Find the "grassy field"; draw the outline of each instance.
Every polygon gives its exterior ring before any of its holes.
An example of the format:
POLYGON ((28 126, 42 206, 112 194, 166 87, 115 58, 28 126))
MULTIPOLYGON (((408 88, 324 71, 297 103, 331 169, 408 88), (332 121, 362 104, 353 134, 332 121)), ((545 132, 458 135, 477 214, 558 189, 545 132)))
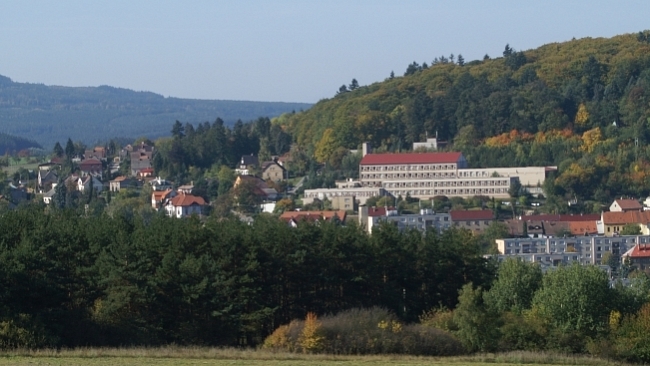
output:
POLYGON ((276 353, 254 350, 165 347, 161 348, 100 349, 17 351, 0 353, 0 365, 90 365, 169 365, 264 366, 296 365, 315 366, 351 366, 355 365, 396 366, 452 365, 459 366, 489 366, 524 364, 547 365, 622 365, 621 363, 588 357, 578 357, 539 353, 520 352, 503 354, 440 358, 389 355, 375 356, 356 356, 310 355, 287 353, 276 353))

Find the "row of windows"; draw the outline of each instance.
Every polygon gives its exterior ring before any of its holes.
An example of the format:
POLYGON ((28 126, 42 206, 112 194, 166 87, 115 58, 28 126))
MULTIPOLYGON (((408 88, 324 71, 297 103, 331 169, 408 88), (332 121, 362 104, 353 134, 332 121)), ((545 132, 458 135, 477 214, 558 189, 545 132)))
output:
POLYGON ((481 187, 498 186, 507 187, 509 182, 506 180, 502 180, 496 181, 492 180, 490 181, 437 181, 393 182, 386 182, 383 184, 385 188, 407 188, 414 187, 412 188, 425 187, 481 187))
POLYGON ((448 195, 482 195, 505 194, 509 193, 507 188, 484 188, 482 189, 474 188, 471 189, 446 189, 412 190, 395 190, 391 189, 390 191, 393 196, 397 196, 400 195, 404 197, 408 194, 408 195, 413 196, 425 196, 448 195))
POLYGON ((331 197, 372 197, 380 195, 377 191, 372 191, 370 192, 366 191, 362 191, 358 192, 351 191, 349 192, 305 192, 304 197, 307 198, 319 198, 320 196, 331 197))
POLYGON ((465 171, 459 170, 458 175, 461 177, 487 177, 491 176, 495 173, 494 172, 490 173, 489 171, 485 170, 477 171, 473 170, 465 171))
POLYGON ((445 172, 443 173, 399 173, 379 174, 361 173, 361 179, 364 180, 375 179, 373 180, 382 179, 401 179, 424 178, 432 179, 439 178, 449 178, 447 179, 455 178, 455 172, 445 172))
POLYGON ((457 166, 456 164, 437 164, 433 165, 371 165, 367 166, 361 165, 360 167, 362 172, 373 171, 409 171, 442 170, 455 170, 457 166))

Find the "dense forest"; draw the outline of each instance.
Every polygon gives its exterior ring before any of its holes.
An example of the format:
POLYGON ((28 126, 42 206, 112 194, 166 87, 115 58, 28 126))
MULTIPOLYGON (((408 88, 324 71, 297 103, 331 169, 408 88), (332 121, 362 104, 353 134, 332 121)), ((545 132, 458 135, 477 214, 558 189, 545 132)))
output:
POLYGON ((35 141, 24 138, 17 136, 15 136, 0 132, 0 153, 5 154, 11 155, 15 155, 22 150, 35 149, 42 149, 43 147, 35 141))
POLYGON ((342 226, 336 223, 318 225, 306 224, 294 229, 272 216, 261 216, 251 225, 232 219, 211 218, 204 222, 197 219, 177 220, 161 214, 134 215, 129 210, 93 215, 83 209, 45 210, 37 205, 1 213, 0 223, 0 348, 11 346, 153 345, 167 343, 224 345, 257 344, 278 326, 294 318, 303 318, 308 311, 324 314, 357 307, 380 306, 390 310, 406 321, 416 321, 423 312, 439 305, 455 307, 459 289, 468 281, 488 285, 493 272, 469 232, 455 231, 422 237, 419 232, 400 234, 393 225, 380 229, 371 237, 354 225, 342 226))
POLYGON ((117 137, 126 137, 133 138, 142 137, 155 138, 168 135, 168 125, 176 120, 198 123, 214 119, 220 115, 226 124, 232 125, 238 120, 250 121, 262 116, 273 117, 288 112, 308 109, 311 105, 303 103, 260 102, 215 100, 197 100, 166 97, 149 92, 140 92, 107 86, 93 87, 65 87, 13 82, 8 77, 0 76, 0 132, 29 137, 49 149, 57 141, 64 141, 69 137, 76 141, 91 143, 117 137))
POLYGON ((646 362, 650 361, 647 350, 650 339, 650 281, 645 273, 631 269, 630 286, 611 286, 607 272, 594 266, 570 265, 544 274, 538 266, 513 259, 499 264, 482 256, 478 238, 469 231, 455 228, 440 234, 434 232, 400 231, 391 224, 374 229, 372 236, 351 222, 301 223, 296 229, 270 215, 260 215, 251 226, 237 219, 211 217, 201 222, 197 217, 181 220, 149 211, 137 214, 127 209, 101 212, 85 209, 57 209, 31 205, 0 212, 0 348, 153 345, 167 344, 263 346, 290 351, 349 353, 401 353, 438 355, 516 350, 574 352, 646 362))
POLYGON ((650 141, 650 31, 610 38, 590 38, 550 44, 529 51, 517 51, 507 44, 501 57, 466 62, 461 56, 437 57, 429 64, 410 63, 403 76, 390 75, 385 81, 366 86, 342 87, 333 98, 319 102, 308 111, 279 117, 276 121, 284 126, 302 148, 312 153, 319 162, 329 162, 342 148, 357 148, 361 142, 368 141, 379 151, 404 151, 410 149, 412 142, 435 136, 450 142, 448 149, 462 151, 473 167, 553 165, 560 168, 548 191, 562 198, 593 199, 604 202, 617 195, 649 195, 650 141))

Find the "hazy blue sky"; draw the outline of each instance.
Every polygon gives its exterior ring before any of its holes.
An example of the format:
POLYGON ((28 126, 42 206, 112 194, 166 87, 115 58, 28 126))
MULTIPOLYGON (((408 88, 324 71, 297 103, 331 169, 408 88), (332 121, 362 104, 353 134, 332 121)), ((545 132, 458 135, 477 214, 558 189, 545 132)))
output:
POLYGON ((500 56, 506 43, 520 51, 550 43, 585 37, 606 37, 649 29, 650 1, 579 0, 427 1, 412 0, 390 1, 327 0, 219 1, 110 0, 56 1, 0 0, 0 73, 16 81, 68 86, 88 86, 109 85, 185 98, 309 102, 333 96, 338 87, 356 78, 363 85, 383 80, 393 69, 396 75, 402 75, 408 64, 414 61, 430 63, 436 56, 462 53, 466 61, 482 58, 486 53, 493 57, 500 56))

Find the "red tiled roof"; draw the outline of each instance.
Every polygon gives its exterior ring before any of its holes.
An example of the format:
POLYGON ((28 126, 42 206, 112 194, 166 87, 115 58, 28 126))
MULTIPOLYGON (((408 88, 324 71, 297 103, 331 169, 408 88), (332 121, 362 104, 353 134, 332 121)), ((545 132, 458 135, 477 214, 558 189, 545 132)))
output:
POLYGON ((650 211, 629 211, 625 212, 603 212, 603 223, 607 225, 616 224, 643 224, 650 223, 650 211))
POLYGON ((629 252, 629 257, 634 258, 646 258, 650 257, 650 244, 638 244, 633 247, 633 249, 629 252))
POLYGON ((642 208, 641 204, 636 200, 634 199, 616 199, 615 201, 622 210, 641 210, 642 208))
POLYGON ((391 211, 396 209, 393 207, 387 207, 389 208, 383 207, 369 207, 368 210, 368 216, 371 217, 375 217, 386 216, 387 212, 388 211, 386 210, 391 211))
POLYGON ((596 221, 576 221, 572 222, 569 222, 569 227, 572 234, 577 236, 582 235, 586 235, 597 234, 598 232, 596 221))
POLYGON ((308 220, 312 221, 318 219, 322 219, 326 221, 331 220, 335 215, 342 221, 344 221, 346 217, 346 211, 341 210, 339 211, 288 211, 283 213, 280 217, 281 220, 288 221, 293 220, 295 221, 308 220))
POLYGON ((555 215, 551 214, 544 214, 540 215, 535 215, 521 216, 521 220, 526 221, 555 221, 564 222, 587 221, 597 221, 601 218, 599 214, 585 214, 577 215, 559 214, 555 215))
POLYGON ((493 210, 463 210, 453 211, 449 211, 452 221, 458 221, 479 220, 490 220, 494 219, 493 210))
POLYGON ((171 204, 174 206, 183 206, 185 207, 190 206, 195 204, 198 205, 202 206, 206 204, 204 199, 202 197, 190 195, 188 194, 180 194, 175 197, 171 200, 171 204))
POLYGON ((445 152, 441 153, 396 153, 374 154, 369 154, 363 157, 359 165, 371 165, 394 164, 427 164, 450 163, 455 163, 459 161, 462 155, 460 152, 445 152))
POLYGON ((160 201, 164 200, 167 195, 173 191, 170 189, 168 189, 164 191, 155 191, 153 192, 153 196, 154 200, 159 201, 160 201))

